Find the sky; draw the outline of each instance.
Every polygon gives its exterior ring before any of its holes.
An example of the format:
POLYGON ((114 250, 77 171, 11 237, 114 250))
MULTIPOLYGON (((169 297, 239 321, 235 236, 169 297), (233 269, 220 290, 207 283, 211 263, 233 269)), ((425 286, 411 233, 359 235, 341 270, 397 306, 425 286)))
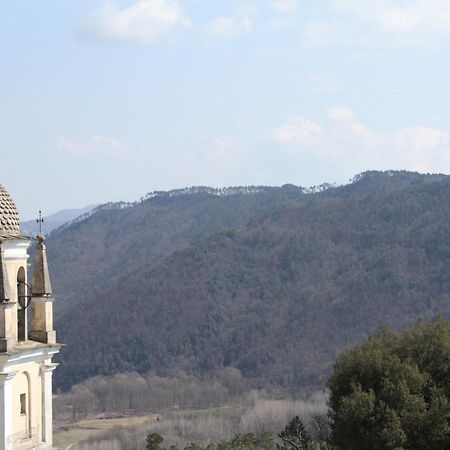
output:
POLYGON ((362 171, 402 169, 424 172, 450 173, 450 0, 76 0, 16 0, 1 3, 0 20, 0 182, 13 196, 23 220, 35 217, 40 208, 45 215, 64 209, 111 201, 133 201, 152 191, 199 185, 219 186, 292 184, 310 186, 325 182, 344 183, 362 171))

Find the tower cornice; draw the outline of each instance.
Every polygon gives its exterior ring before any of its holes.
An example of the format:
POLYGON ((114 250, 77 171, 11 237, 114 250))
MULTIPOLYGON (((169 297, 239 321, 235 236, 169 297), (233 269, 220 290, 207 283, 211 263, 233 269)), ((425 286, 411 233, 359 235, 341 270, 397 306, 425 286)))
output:
POLYGON ((14 347, 10 352, 0 353, 0 370, 4 370, 9 367, 12 367, 18 364, 33 362, 37 362, 41 363, 50 359, 61 350, 62 344, 43 344, 32 341, 26 341, 28 342, 21 343, 14 347))

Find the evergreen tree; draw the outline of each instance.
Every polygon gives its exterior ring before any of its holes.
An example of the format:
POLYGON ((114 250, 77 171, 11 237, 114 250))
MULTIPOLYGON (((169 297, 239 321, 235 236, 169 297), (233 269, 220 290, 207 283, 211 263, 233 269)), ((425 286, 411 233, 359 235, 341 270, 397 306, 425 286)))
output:
POLYGON ((343 352, 336 361, 333 374, 330 380, 330 417, 332 421, 332 435, 334 443, 340 448, 348 450, 441 450, 450 447, 450 325, 441 319, 432 324, 419 323, 413 328, 403 333, 395 333, 386 328, 379 331, 360 346, 343 352))
POLYGON ((307 432, 303 423, 298 416, 295 416, 292 421, 288 423, 284 430, 278 435, 282 441, 282 445, 277 445, 278 450, 306 450, 310 448, 311 440, 310 436, 307 432))
POLYGON ((149 450, 162 450, 161 445, 163 441, 163 437, 161 436, 157 433, 152 433, 147 436, 146 441, 146 449, 149 450))

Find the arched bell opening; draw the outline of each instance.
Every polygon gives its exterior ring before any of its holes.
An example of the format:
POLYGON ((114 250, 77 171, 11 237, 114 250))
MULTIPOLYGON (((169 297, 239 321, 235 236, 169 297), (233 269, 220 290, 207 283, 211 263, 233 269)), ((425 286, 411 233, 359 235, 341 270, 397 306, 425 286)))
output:
POLYGON ((17 328, 18 336, 18 341, 21 342, 25 341, 27 338, 27 316, 26 312, 27 302, 27 288, 25 280, 25 269, 22 267, 20 267, 17 274, 17 290, 18 302, 17 320, 18 324, 17 328))

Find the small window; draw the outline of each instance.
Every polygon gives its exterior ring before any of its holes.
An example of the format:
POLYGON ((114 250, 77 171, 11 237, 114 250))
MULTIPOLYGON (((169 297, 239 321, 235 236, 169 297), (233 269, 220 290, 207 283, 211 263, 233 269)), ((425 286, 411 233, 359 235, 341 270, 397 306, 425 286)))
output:
POLYGON ((20 394, 20 412, 22 415, 27 414, 26 401, 26 394, 24 393, 22 394, 20 394))

